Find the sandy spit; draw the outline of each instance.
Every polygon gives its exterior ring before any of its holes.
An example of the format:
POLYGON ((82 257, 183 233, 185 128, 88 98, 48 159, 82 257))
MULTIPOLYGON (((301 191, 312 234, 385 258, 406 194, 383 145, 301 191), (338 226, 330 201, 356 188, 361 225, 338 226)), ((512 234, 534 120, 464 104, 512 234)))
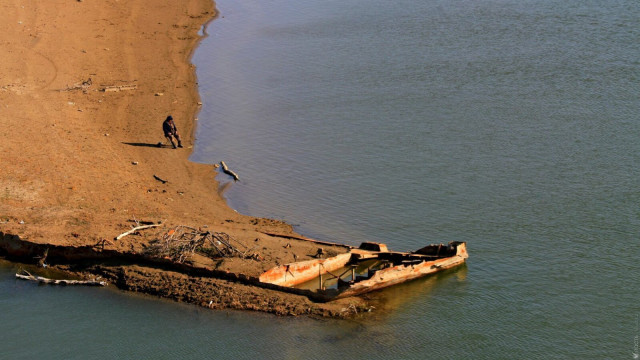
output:
MULTIPOLYGON (((0 252, 7 257, 31 258, 52 247, 49 265, 80 274, 100 274, 122 289, 143 292, 209 307, 254 310, 290 315, 344 316, 346 308, 365 307, 362 299, 348 299, 338 303, 318 304, 304 297, 261 288, 212 276, 201 276, 135 262, 136 257, 178 225, 184 225, 204 231, 221 232, 255 250, 256 258, 234 258, 214 261, 204 257, 193 258, 191 266, 226 272, 248 278, 255 277, 268 268, 312 255, 321 245, 298 239, 291 226, 281 221, 244 216, 229 208, 218 193, 217 172, 212 165, 196 164, 188 160, 194 141, 194 121, 200 106, 194 67, 189 59, 200 40, 199 29, 216 15, 214 4, 208 0, 159 0, 152 2, 137 0, 49 0, 0 0, 0 36, 2 60, 0 67, 0 119, 2 138, 0 144, 0 252), (155 146, 164 140, 160 124, 168 115, 172 115, 183 138, 184 149, 155 146), (114 255, 109 263, 94 255, 81 262, 72 255, 75 248, 114 255), (161 226, 115 240, 116 236, 140 224, 162 222, 161 226)), ((326 252, 345 252, 346 247, 323 245, 326 252)))

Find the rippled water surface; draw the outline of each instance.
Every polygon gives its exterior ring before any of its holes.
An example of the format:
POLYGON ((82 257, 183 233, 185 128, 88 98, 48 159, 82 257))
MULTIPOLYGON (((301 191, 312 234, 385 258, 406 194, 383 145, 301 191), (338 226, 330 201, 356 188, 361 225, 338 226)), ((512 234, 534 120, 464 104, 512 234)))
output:
POLYGON ((429 242, 467 241, 471 258, 466 267, 376 294, 392 312, 348 322, 283 319, 254 314, 215 312, 98 289, 49 288, 14 281, 11 268, 0 270, 0 352, 24 359, 46 354, 45 358, 279 358, 464 359, 632 358, 639 334, 639 317, 640 143, 640 8, 635 1, 465 1, 397 1, 219 0, 220 17, 207 26, 207 37, 194 56, 204 105, 199 120, 194 161, 213 163, 223 160, 242 178, 225 192, 231 206, 246 214, 284 219, 306 236, 356 245, 365 240, 386 242, 393 250, 413 250, 429 242))
POLYGON ((640 8, 632 1, 601 2, 591 1, 327 1, 323 2, 278 0, 267 2, 219 2, 223 17, 209 27, 210 36, 195 57, 205 103, 199 126, 199 144, 193 160, 212 163, 224 159, 244 177, 226 193, 232 206, 245 213, 286 219, 307 235, 356 245, 363 240, 384 241, 397 250, 412 250, 428 242, 467 240, 471 257, 466 271, 454 281, 443 281, 426 295, 402 305, 402 309, 378 326, 404 336, 402 350, 364 352, 377 356, 474 358, 631 357, 638 332, 638 272, 640 124, 638 120, 640 80, 640 8))

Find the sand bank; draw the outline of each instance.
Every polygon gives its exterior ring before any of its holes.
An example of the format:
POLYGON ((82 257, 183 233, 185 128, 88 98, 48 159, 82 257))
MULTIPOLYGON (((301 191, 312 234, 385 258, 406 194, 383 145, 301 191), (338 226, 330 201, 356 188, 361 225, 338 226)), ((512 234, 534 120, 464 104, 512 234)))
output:
MULTIPOLYGON (((194 123, 199 107, 195 70, 189 59, 199 40, 200 28, 215 16, 214 4, 209 0, 149 1, 0 0, 0 40, 2 44, 2 65, 0 69, 0 111, 3 139, 0 143, 0 241, 3 254, 26 261, 46 248, 52 249, 48 261, 68 271, 102 274, 123 289, 141 291, 211 307, 260 310, 284 314, 316 314, 336 316, 347 304, 362 303, 357 299, 334 304, 316 304, 303 297, 254 287, 249 284, 188 271, 135 262, 149 245, 175 226, 182 225, 224 233, 253 248, 259 256, 247 259, 232 258, 214 262, 207 258, 194 261, 194 266, 252 278, 269 268, 314 254, 319 244, 297 240, 291 226, 279 221, 244 216, 229 208, 219 194, 213 166, 188 162, 194 142, 194 123), (169 113, 173 116, 183 139, 185 149, 157 148, 156 143, 164 141, 160 124, 169 113), (116 236, 143 222, 162 223, 160 227, 116 240, 116 236), (153 175, 168 181, 162 184, 153 175)), ((342 252, 345 248, 324 246, 327 251, 342 252)))

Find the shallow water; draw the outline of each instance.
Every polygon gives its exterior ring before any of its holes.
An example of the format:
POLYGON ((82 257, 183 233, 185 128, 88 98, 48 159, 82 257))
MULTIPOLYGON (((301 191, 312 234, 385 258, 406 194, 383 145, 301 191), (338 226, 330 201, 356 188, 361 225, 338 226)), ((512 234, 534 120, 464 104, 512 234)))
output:
POLYGON ((284 219, 305 235, 357 245, 362 241, 383 241, 396 250, 414 250, 430 242, 467 241, 470 255, 467 267, 376 294, 391 313, 348 322, 281 319, 266 315, 210 311, 105 290, 42 287, 13 280, 12 270, 0 270, 0 323, 3 339, 0 351, 14 358, 87 358, 368 358, 377 359, 472 358, 476 359, 631 358, 639 331, 639 234, 640 92, 640 9, 634 1, 406 1, 219 1, 221 16, 207 27, 208 35, 194 56, 204 106, 199 118, 194 161, 213 163, 223 160, 242 178, 225 192, 231 206, 246 214, 284 219))
MULTIPOLYGON (((3 359, 85 359, 89 358, 102 359, 118 358, 131 359, 283 359, 330 359, 359 358, 365 354, 372 358, 386 358, 395 354, 408 359, 416 355, 405 349, 403 339, 413 335, 395 331, 393 327, 404 321, 401 311, 380 321, 375 315, 358 321, 314 320, 303 318, 279 318, 271 315, 226 311, 214 311, 105 288, 42 286, 13 278, 18 266, 0 261, 0 336, 0 349, 3 359), (361 343, 366 343, 369 348, 363 352, 361 343)), ((401 292, 409 304, 412 299, 428 297, 429 289, 459 282, 465 269, 399 287, 391 292, 401 292)))

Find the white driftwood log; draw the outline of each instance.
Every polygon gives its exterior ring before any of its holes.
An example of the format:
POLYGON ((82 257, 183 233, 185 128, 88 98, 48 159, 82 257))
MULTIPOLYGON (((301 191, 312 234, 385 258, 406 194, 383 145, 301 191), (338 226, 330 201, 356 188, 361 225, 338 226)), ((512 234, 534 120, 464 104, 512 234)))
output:
POLYGON ((104 92, 117 92, 125 90, 133 90, 137 89, 137 84, 129 84, 125 85, 121 85, 105 86, 103 89, 104 92))
POLYGON ((115 240, 119 240, 124 237, 133 233, 139 230, 147 229, 148 228, 157 227, 161 225, 162 224, 153 224, 151 225, 146 225, 140 226, 133 228, 130 230, 117 236, 115 239, 115 240))
POLYGON ((104 281, 92 280, 61 280, 51 279, 39 276, 35 276, 31 274, 25 270, 22 271, 28 275, 16 273, 16 278, 25 280, 36 281, 40 283, 58 285, 75 285, 98 286, 105 286, 108 284, 104 281))

